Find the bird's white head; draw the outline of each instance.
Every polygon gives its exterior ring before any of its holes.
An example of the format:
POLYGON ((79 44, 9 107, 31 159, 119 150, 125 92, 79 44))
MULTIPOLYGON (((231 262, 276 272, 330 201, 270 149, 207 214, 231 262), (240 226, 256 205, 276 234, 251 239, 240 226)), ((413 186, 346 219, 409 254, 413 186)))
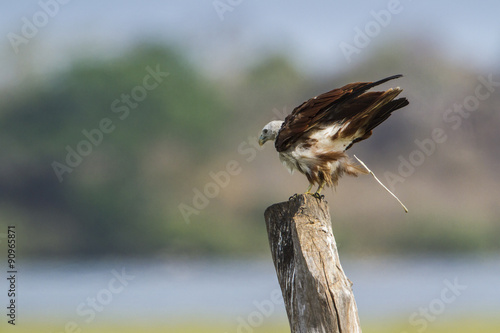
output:
POLYGON ((284 121, 278 120, 274 121, 272 121, 265 125, 263 129, 259 138, 259 145, 261 146, 267 141, 271 140, 275 140, 276 137, 284 121))

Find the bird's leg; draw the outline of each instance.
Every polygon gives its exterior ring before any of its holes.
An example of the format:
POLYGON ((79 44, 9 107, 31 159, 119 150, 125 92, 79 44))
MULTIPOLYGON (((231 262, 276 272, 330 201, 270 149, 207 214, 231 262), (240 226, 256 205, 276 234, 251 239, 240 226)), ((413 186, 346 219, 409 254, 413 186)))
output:
POLYGON ((309 186, 304 194, 311 194, 311 192, 310 192, 312 188, 313 184, 311 184, 313 183, 309 184, 309 186))
POLYGON ((313 196, 321 200, 324 196, 320 195, 320 194, 326 183, 325 181, 322 181, 316 192, 315 192, 313 196))
POLYGON ((318 188, 316 192, 318 195, 320 194, 326 183, 327 182, 323 181, 318 188))

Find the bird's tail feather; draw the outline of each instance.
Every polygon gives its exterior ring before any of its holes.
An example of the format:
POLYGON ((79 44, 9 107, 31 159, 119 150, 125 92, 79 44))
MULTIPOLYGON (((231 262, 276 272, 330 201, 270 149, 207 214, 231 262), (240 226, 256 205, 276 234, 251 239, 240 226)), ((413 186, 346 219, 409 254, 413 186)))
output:
POLYGON ((376 102, 372 109, 368 111, 369 115, 369 119, 366 124, 365 131, 369 132, 386 120, 391 114, 393 112, 409 104, 408 99, 404 98, 393 99, 400 94, 402 90, 398 88, 387 90, 382 96, 377 104, 376 102))

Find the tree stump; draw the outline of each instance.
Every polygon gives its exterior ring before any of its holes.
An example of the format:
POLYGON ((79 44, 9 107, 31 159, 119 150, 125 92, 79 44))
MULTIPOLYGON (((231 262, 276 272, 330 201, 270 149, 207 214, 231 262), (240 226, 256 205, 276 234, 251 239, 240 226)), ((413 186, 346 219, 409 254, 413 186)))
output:
POLYGON ((330 215, 326 201, 318 199, 310 195, 299 195, 289 201, 275 204, 267 208, 265 212, 265 218, 272 256, 277 275, 283 296, 292 333, 335 332, 344 333, 361 332, 356 304, 352 290, 352 284, 347 278, 341 266, 331 224, 330 215))

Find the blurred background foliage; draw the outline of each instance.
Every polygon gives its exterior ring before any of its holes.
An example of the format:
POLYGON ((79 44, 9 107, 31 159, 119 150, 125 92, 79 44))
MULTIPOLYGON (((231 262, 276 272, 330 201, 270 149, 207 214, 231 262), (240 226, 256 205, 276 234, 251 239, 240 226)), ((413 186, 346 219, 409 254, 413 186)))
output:
MULTIPOLYGON (((145 1, 90 1, 27 0, 4 2, 0 15, 0 246, 6 250, 5 233, 8 225, 16 225, 19 272, 19 324, 14 328, 29 332, 83 331, 88 332, 230 332, 251 331, 240 326, 262 315, 262 323, 252 326, 254 332, 287 332, 284 304, 277 304, 272 314, 258 309, 279 288, 272 264, 263 215, 265 208, 306 190, 307 180, 299 174, 290 175, 280 162, 272 143, 260 149, 256 138, 269 120, 281 119, 308 98, 355 81, 374 81, 397 73, 405 76, 379 88, 401 87, 410 104, 378 127, 370 138, 353 146, 348 153, 357 155, 390 187, 389 175, 407 174, 392 187, 409 209, 408 215, 370 176, 343 178, 335 190, 324 190, 331 211, 333 228, 345 273, 352 279, 363 330, 375 332, 498 332, 500 223, 500 148, 500 86, 478 89, 492 93, 469 112, 458 111, 485 80, 500 82, 499 1, 379 1, 337 2, 149 0, 145 1), (66 165, 68 150, 83 150, 92 150, 64 174, 61 182, 53 167, 55 162, 66 165), (122 293, 106 296, 117 271, 136 276, 122 293), (467 286, 462 296, 440 307, 447 280, 467 286), (77 310, 94 298, 104 306, 92 320, 77 310), (37 26, 24 43, 13 47, 8 37, 31 30, 25 26, 36 19, 37 26), (154 71, 163 72, 159 86, 145 91, 144 79, 154 71), (437 128, 445 134, 443 142, 428 143, 437 128), (348 43, 359 51, 346 56, 341 47, 348 43), (424 322, 417 314, 426 309, 434 316, 424 322), (87 144, 86 130, 94 134, 97 144, 87 144), (110 133, 95 134, 104 121, 110 133), (229 4, 223 14, 213 4, 229 4), (421 156, 416 166, 408 164, 411 157, 421 156), (427 142, 426 154, 417 142, 427 142)), ((4 320, 0 332, 13 329, 4 320)), ((0 289, 6 291, 8 281, 4 279, 0 289)))
POLYGON ((266 206, 304 189, 306 185, 301 176, 288 176, 280 164, 271 145, 251 159, 240 152, 238 146, 250 147, 261 128, 267 121, 284 116, 305 99, 352 81, 371 80, 402 72, 406 77, 393 84, 402 86, 411 104, 375 131, 375 136, 353 149, 381 175, 386 171, 397 172, 399 154, 405 157, 415 148, 414 139, 430 137, 433 127, 443 127, 449 138, 411 177, 397 188, 412 212, 407 216, 367 177, 342 181, 338 191, 326 193, 332 204, 336 236, 342 251, 350 253, 413 253, 486 252, 498 250, 500 233, 497 189, 486 178, 498 179, 496 172, 500 158, 496 144, 500 138, 498 130, 498 94, 481 103, 480 108, 455 132, 442 122, 443 111, 455 102, 460 102, 477 83, 477 76, 463 65, 450 63, 429 45, 400 46, 396 39, 382 46, 350 72, 332 78, 328 75, 307 75, 284 53, 268 53, 241 71, 214 78, 189 59, 186 50, 176 45, 139 44, 118 55, 103 57, 77 57, 63 69, 42 74, 28 71, 26 85, 4 87, 0 95, 0 194, 2 198, 0 225, 17 224, 25 241, 20 249, 27 256, 67 258, 73 256, 97 258, 112 255, 143 256, 147 255, 252 256, 267 254, 268 248, 262 214, 266 206), (60 183, 51 165, 55 161, 65 163, 67 145, 74 149, 85 137, 81 131, 95 129, 103 118, 109 118, 115 127, 72 172, 64 174, 60 183), (239 163, 243 173, 231 178, 230 183, 187 223, 178 209, 181 203, 193 206, 194 189, 202 190, 211 180, 209 173, 224 170, 227 162, 233 160, 239 163), (121 121, 111 104, 143 82, 148 67, 168 72, 169 76, 121 121), (481 157, 466 155, 476 151, 481 157))
POLYGON ((21 222, 27 239, 31 240, 24 249, 28 254, 66 256, 76 255, 89 256, 112 254, 145 254, 157 251, 168 241, 174 228, 169 228, 172 218, 150 205, 158 195, 167 203, 175 198, 175 180, 184 174, 183 160, 195 156, 200 163, 205 163, 211 154, 210 143, 216 139, 218 125, 228 114, 228 109, 221 100, 220 93, 204 79, 174 50, 146 45, 123 56, 111 59, 78 59, 67 70, 42 77, 34 77, 28 89, 9 91, 9 98, 2 98, 1 141, 11 143, 2 147, 2 165, 1 184, 3 200, 16 218, 9 223, 21 222), (60 184, 52 166, 53 160, 65 164, 68 145, 75 151, 80 140, 88 140, 81 131, 97 129, 102 118, 111 118, 115 131, 103 135, 102 143, 96 146, 71 173, 64 173, 60 184), (134 108, 121 120, 122 113, 112 113, 112 102, 142 83, 148 68, 159 68, 180 79, 173 81, 167 79, 134 108), (197 109, 204 109, 209 112, 193 113, 197 109))

